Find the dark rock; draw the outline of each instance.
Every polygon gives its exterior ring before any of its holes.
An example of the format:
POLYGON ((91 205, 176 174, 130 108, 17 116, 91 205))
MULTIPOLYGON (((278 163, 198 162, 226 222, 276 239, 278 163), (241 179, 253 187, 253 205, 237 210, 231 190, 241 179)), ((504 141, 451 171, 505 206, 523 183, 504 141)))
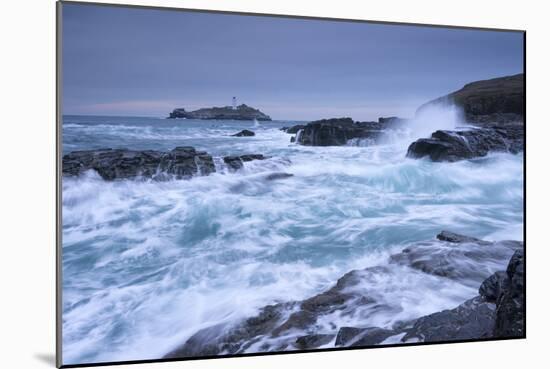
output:
POLYGON ((505 271, 498 271, 485 280, 481 285, 479 289, 479 293, 486 301, 496 303, 499 298, 503 292, 507 287, 508 282, 508 278, 505 271))
POLYGON ((297 338, 295 342, 297 348, 303 350, 317 348, 321 346, 325 345, 331 342, 334 338, 335 334, 313 334, 309 335, 303 336, 297 338))
POLYGON ((255 136, 255 133, 252 131, 246 129, 230 136, 239 137, 248 137, 255 136))
POLYGON ((403 122, 406 120, 401 118, 393 116, 394 117, 379 117, 378 120, 379 123, 392 123, 403 122))
POLYGON ((177 147, 164 155, 160 162, 160 170, 165 173, 174 175, 178 178, 188 178, 196 174, 205 175, 215 172, 215 166, 211 156, 204 152, 198 152, 192 147, 177 147))
POLYGON ((311 122, 304 126, 298 126, 300 127, 297 131, 295 142, 303 145, 314 146, 335 146, 346 145, 349 140, 358 139, 370 139, 375 140, 382 134, 383 130, 396 126, 404 122, 404 120, 397 118, 383 118, 378 122, 355 122, 350 118, 334 118, 330 119, 325 119, 311 122))
POLYGON ((265 179, 269 181, 275 180, 284 179, 294 176, 295 175, 291 173, 279 172, 277 173, 272 173, 266 176, 265 179))
POLYGON ((500 295, 497 300, 497 305, 496 322, 494 332, 495 336, 500 337, 523 337, 525 334, 525 296, 524 273, 524 250, 517 250, 514 254, 509 263, 506 272, 508 280, 505 284, 500 295))
POLYGON ((293 143, 297 142, 296 141, 296 137, 294 136, 293 136, 290 138, 290 142, 293 143))
POLYGON ((259 110, 243 104, 241 104, 234 109, 230 106, 220 107, 204 108, 189 112, 182 108, 174 109, 170 114, 168 118, 172 119, 176 118, 197 119, 201 119, 210 120, 214 119, 219 120, 247 120, 270 121, 270 117, 259 110))
POLYGON ((223 158, 224 163, 228 166, 229 169, 235 171, 242 168, 243 166, 243 162, 239 156, 227 156, 223 158))
POLYGON ((487 242, 470 237, 453 234, 449 232, 442 232, 440 236, 444 241, 437 240, 417 243, 404 249, 399 253, 390 256, 390 261, 396 263, 408 266, 426 273, 446 277, 473 286, 478 286, 487 278, 497 271, 500 265, 505 265, 515 251, 523 248, 523 242, 511 241, 487 242), (453 239, 450 243, 447 239, 453 239))
POLYGON ((421 138, 409 146, 407 156, 413 158, 429 157, 432 161, 454 161, 486 156, 490 151, 507 152, 516 154, 524 150, 524 74, 516 75, 475 82, 466 85, 461 89, 450 94, 424 104, 417 111, 417 115, 424 110, 437 105, 455 105, 463 110, 466 121, 481 128, 477 129, 458 131, 435 131, 430 138, 421 138))
POLYGON ((301 308, 306 311, 318 314, 321 313, 327 313, 332 312, 340 308, 350 299, 350 295, 341 292, 341 290, 337 288, 332 288, 332 289, 308 299, 304 300, 301 305, 301 308))
POLYGON ((361 328, 349 327, 342 327, 338 332, 335 344, 335 346, 372 346, 380 343, 389 337, 399 333, 392 330, 384 329, 376 327, 361 328))
POLYGON ((222 342, 221 338, 226 328, 226 325, 214 325, 214 326, 203 329, 199 331, 190 337, 183 346, 172 351, 165 355, 164 358, 192 357, 193 356, 211 356, 220 353, 219 346, 222 342))
POLYGON ((493 337, 493 330, 495 322, 495 305, 484 300, 482 297, 478 296, 465 302, 454 309, 442 311, 419 318, 413 326, 402 339, 403 343, 409 340, 418 340, 424 342, 431 342, 491 338, 493 337))
POLYGON ((273 336, 278 336, 282 333, 292 329, 304 330, 315 323, 317 319, 317 315, 315 311, 307 311, 301 310, 291 314, 287 320, 282 324, 273 330, 272 333, 273 336))
POLYGON ((458 234, 448 231, 443 230, 445 231, 440 232, 436 237, 438 240, 443 241, 454 243, 457 243, 472 242, 480 244, 487 245, 491 244, 491 242, 481 240, 476 238, 458 234))
POLYGON ((95 170, 104 180, 116 180, 121 179, 144 178, 162 179, 162 175, 178 179, 187 178, 198 175, 207 175, 216 171, 212 157, 205 152, 196 150, 192 147, 177 147, 170 152, 164 152, 149 150, 139 151, 124 149, 107 149, 80 151, 72 152, 63 156, 63 176, 77 176, 88 170, 95 170))
POLYGON ((448 161, 452 162, 460 160, 486 156, 490 151, 501 152, 508 152, 516 154, 524 150, 524 131, 522 126, 514 125, 498 128, 492 127, 481 128, 465 131, 437 131, 432 134, 431 138, 427 139, 425 138, 419 139, 411 144, 408 149, 407 156, 413 158, 419 158, 428 157, 433 161, 448 161))
POLYGON ((332 119, 325 119, 308 123, 304 128, 300 130, 296 137, 296 143, 311 146, 334 146, 345 145, 350 139, 362 137, 369 137, 375 134, 355 125, 355 124, 351 118, 334 118, 332 119))
POLYGON ((299 130, 304 129, 305 125, 296 125, 285 129, 285 132, 291 134, 296 134, 299 130))
POLYGON ((228 166, 230 170, 235 171, 240 169, 245 165, 242 163, 257 160, 264 160, 268 158, 261 154, 244 154, 246 155, 235 156, 237 155, 231 156, 227 156, 223 157, 224 163, 228 166))
POLYGON ((429 102, 423 105, 417 110, 417 114, 421 113, 424 109, 434 105, 447 104, 453 104, 459 107, 463 110, 465 117, 468 122, 481 122, 485 121, 502 122, 511 122, 524 121, 525 108, 524 103, 525 96, 524 85, 524 74, 518 74, 516 75, 473 82, 466 85, 461 89, 452 93, 429 102))
POLYGON ((258 337, 268 334, 280 323, 285 311, 294 307, 291 303, 264 306, 258 315, 247 319, 234 326, 215 326, 203 329, 196 333, 190 338, 180 347, 165 355, 164 358, 177 358, 195 356, 207 356, 218 355, 224 352, 231 354, 243 352, 249 345, 255 342, 258 337))
POLYGON ((241 155, 240 157, 243 162, 247 162, 255 160, 264 160, 268 158, 261 154, 244 154, 246 155, 241 155))
MULTIPOLYGON (((397 322, 389 329, 378 327, 359 328, 353 327, 343 327, 338 330, 335 341, 335 346, 370 346, 379 344, 389 337, 405 333, 402 342, 419 341, 432 342, 500 337, 517 337, 522 335, 524 318, 523 291, 523 252, 521 243, 516 241, 489 242, 444 231, 438 235, 438 240, 416 244, 393 256, 391 260, 429 273, 463 280, 468 278, 478 281, 480 295, 465 302, 455 308, 427 315, 414 320, 397 322), (496 267, 505 265, 509 264, 506 272, 493 274, 496 267)), ((340 316, 358 313, 360 307, 367 305, 367 311, 380 309, 389 314, 388 306, 376 300, 373 296, 379 291, 380 275, 395 273, 395 268, 377 266, 345 273, 330 289, 302 301, 294 301, 265 306, 257 315, 232 325, 220 325, 206 328, 194 334, 179 348, 165 357, 181 357, 243 353, 252 345, 257 343, 259 351, 315 348, 329 344, 336 336, 329 331, 317 335, 319 318, 334 313, 340 316), (260 339, 268 339, 260 344, 260 339)))
POLYGON ((339 329, 336 339, 335 344, 335 346, 345 346, 361 333, 365 330, 365 328, 347 327, 343 327, 339 329))

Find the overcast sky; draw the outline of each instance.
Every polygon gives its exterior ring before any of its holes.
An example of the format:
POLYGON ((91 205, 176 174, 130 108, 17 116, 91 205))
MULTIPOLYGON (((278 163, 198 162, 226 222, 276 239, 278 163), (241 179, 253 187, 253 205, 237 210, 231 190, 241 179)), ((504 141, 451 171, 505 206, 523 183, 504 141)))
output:
POLYGON ((389 25, 365 23, 293 19, 71 4, 64 4, 63 9, 63 113, 70 114, 148 116, 166 116, 173 108, 182 107, 190 110, 202 107, 230 105, 232 96, 237 96, 239 102, 258 108, 275 119, 307 120, 350 115, 355 120, 367 120, 390 115, 411 116, 420 104, 458 89, 468 82, 523 72, 523 37, 522 33, 389 25))

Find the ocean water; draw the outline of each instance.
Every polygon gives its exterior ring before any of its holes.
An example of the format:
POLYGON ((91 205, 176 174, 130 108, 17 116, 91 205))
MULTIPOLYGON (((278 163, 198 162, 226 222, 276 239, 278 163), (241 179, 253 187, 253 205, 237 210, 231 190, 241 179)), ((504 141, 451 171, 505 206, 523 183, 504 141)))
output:
MULTIPOLYGON (((423 116, 402 129, 388 132, 379 144, 358 140, 341 147, 307 147, 290 143, 290 135, 278 129, 300 123, 292 121, 260 122, 172 120, 150 118, 65 116, 63 120, 63 152, 110 147, 118 148, 170 150, 177 146, 193 146, 214 155, 218 172, 210 176, 164 182, 134 180, 107 182, 92 172, 78 178, 63 178, 62 188, 63 242, 63 355, 65 364, 124 360, 157 359, 184 342, 192 334, 205 327, 254 315, 263 306, 277 302, 306 299, 328 288, 349 270, 388 264, 388 255, 414 242, 433 239, 443 229, 491 240, 522 240, 523 214, 523 155, 493 154, 481 159, 451 163, 435 163, 405 158, 409 143, 439 128, 453 128, 462 124, 456 112, 445 110, 423 116), (245 163, 243 170, 233 173, 226 171, 220 156, 258 152, 273 158, 245 163), (267 182, 266 175, 276 172, 292 173, 294 177, 267 182), (244 128, 256 131, 256 137, 230 137, 244 128)), ((334 325, 389 326, 399 319, 413 318, 458 305, 478 292, 469 284, 419 273, 405 267, 392 266, 394 273, 368 287, 393 306, 392 313, 381 311, 353 321, 326 322, 334 325)))

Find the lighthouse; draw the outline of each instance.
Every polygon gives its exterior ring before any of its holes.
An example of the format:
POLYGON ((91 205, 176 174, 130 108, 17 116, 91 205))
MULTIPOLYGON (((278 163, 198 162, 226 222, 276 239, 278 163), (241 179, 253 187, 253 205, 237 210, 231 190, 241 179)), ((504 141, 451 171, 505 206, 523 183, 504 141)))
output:
POLYGON ((237 100, 235 96, 233 97, 232 98, 232 109, 235 110, 236 110, 237 106, 237 100))

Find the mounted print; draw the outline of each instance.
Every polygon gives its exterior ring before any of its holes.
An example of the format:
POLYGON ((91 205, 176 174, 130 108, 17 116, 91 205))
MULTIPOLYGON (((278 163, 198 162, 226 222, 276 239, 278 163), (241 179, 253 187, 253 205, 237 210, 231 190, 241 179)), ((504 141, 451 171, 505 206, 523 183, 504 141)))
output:
POLYGON ((58 367, 211 358, 519 338, 525 338, 525 73, 525 35, 523 31, 117 5, 62 1, 58 9, 58 367))

